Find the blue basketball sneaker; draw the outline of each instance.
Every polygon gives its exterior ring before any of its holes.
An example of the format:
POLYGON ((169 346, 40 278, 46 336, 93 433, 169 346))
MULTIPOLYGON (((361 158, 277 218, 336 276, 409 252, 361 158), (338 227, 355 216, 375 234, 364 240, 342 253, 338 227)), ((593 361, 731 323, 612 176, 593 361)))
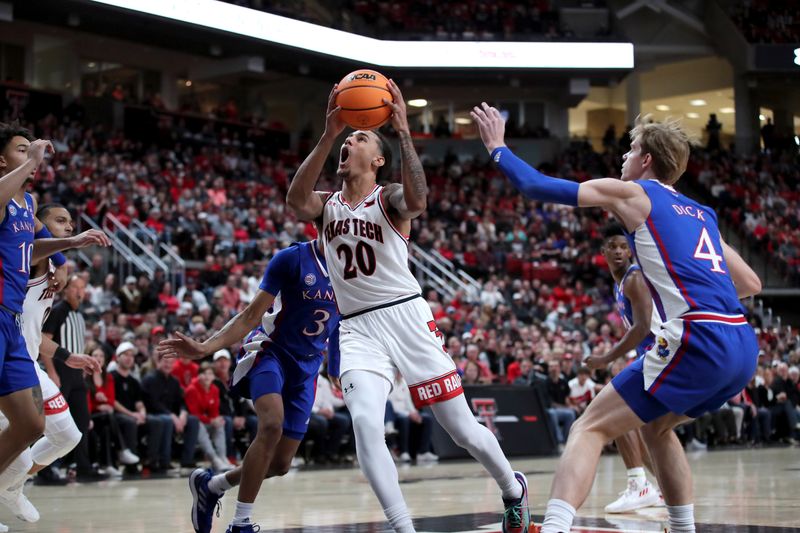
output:
POLYGON ((226 531, 226 533, 258 533, 261 529, 259 525, 250 523, 248 519, 248 523, 244 524, 236 525, 231 524, 226 531))
POLYGON ((527 533, 529 529, 530 519, 530 513, 528 499, 528 490, 526 477, 520 472, 514 472, 516 478, 522 486, 522 494, 520 498, 508 500, 503 499, 505 510, 502 523, 502 533, 527 533))
POLYGON ((212 477, 212 471, 199 468, 193 471, 189 479, 189 485, 193 500, 191 513, 193 526, 196 533, 211 533, 213 518, 215 512, 219 517, 219 500, 222 494, 216 494, 209 489, 208 484, 212 477))

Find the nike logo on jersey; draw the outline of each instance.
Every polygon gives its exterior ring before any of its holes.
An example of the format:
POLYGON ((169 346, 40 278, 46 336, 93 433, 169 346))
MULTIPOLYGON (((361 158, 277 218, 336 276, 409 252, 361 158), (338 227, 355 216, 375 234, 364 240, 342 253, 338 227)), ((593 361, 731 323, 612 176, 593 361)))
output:
POLYGON ((364 207, 369 207, 375 204, 376 202, 377 201, 373 200, 364 203, 364 207))

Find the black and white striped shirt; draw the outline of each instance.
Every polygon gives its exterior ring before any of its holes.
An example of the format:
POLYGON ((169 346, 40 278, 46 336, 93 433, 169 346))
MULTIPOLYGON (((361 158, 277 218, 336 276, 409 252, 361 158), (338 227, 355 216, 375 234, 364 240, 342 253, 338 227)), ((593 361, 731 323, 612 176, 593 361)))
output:
POLYGON ((73 310, 66 300, 62 300, 52 307, 51 312, 43 326, 43 332, 52 334, 54 341, 71 353, 76 353, 80 354, 84 353, 85 343, 86 325, 83 317, 80 311, 73 310))

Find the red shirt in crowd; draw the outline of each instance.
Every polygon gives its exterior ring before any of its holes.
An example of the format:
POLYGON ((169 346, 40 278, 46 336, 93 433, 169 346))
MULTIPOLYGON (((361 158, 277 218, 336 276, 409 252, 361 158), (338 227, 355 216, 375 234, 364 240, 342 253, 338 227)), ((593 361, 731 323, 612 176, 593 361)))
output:
POLYGON ((90 390, 87 395, 88 395, 89 410, 93 413, 99 412, 98 407, 105 404, 109 405, 113 407, 115 403, 115 385, 113 376, 109 373, 106 376, 104 384, 100 387, 97 387, 94 393, 90 390), (97 397, 97 393, 101 393, 105 394, 106 400, 105 402, 98 401, 97 397))
POLYGON ((197 377, 199 369, 199 365, 193 361, 180 358, 177 358, 171 373, 179 382, 182 388, 185 390, 192 384, 193 380, 197 377))
POLYGON ((185 391, 185 401, 189 413, 197 417, 204 424, 209 424, 211 420, 217 418, 220 412, 220 395, 219 390, 212 382, 208 390, 204 389, 198 379, 194 379, 185 391))

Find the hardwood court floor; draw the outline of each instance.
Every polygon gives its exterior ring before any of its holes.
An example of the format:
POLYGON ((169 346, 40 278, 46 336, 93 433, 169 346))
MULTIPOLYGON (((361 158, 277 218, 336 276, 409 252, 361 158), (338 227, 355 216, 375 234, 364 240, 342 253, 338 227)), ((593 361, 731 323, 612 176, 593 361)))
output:
MULTIPOLYGON (((689 457, 695 477, 697 532, 800 532, 800 448, 776 448, 692 453, 689 457)), ((186 478, 153 480, 117 481, 62 487, 26 487, 26 492, 42 513, 42 519, 34 525, 18 521, 4 508, 0 508, 0 520, 16 532, 67 533, 117 533, 192 532, 189 510, 191 501, 186 478)), ((325 532, 389 532, 377 502, 357 468, 348 469, 295 471, 283 478, 266 481, 256 505, 255 518, 264 531, 325 532)), ((400 480, 419 532, 460 532, 489 533, 499 531, 501 503, 496 486, 476 462, 463 461, 433 465, 400 467, 400 480)), ((663 532, 666 510, 655 508, 613 517, 602 510, 625 486, 625 470, 618 456, 603 456, 591 496, 580 511, 573 531, 663 532)), ((532 512, 540 524, 556 460, 552 458, 513 459, 514 467, 525 472, 529 480, 532 512)), ((221 517, 215 520, 214 532, 224 532, 234 508, 235 490, 223 498, 221 517)))

